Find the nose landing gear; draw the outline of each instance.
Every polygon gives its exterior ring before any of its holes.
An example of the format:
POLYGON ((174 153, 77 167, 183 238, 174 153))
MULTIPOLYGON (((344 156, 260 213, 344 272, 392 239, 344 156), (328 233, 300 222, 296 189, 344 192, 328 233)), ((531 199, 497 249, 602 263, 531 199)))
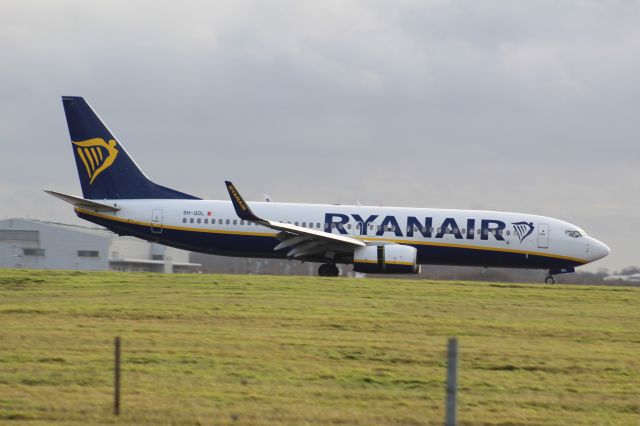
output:
POLYGON ((545 283, 548 284, 555 284, 555 275, 562 274, 571 273, 575 272, 575 267, 570 266, 568 267, 556 268, 552 268, 549 270, 547 275, 545 279, 545 283))
POLYGON ((318 270, 318 275, 321 277, 338 277, 340 272, 338 268, 335 264, 330 264, 326 263, 328 264, 321 264, 318 270))

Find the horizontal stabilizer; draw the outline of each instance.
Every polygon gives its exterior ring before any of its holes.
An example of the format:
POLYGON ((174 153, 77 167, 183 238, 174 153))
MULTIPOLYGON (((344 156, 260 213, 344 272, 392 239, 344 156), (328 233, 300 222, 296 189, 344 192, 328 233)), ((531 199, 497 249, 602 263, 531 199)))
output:
POLYGON ((88 209, 96 211, 102 211, 115 212, 121 209, 111 205, 85 199, 81 197, 70 195, 48 190, 43 190, 47 193, 62 200, 71 204, 75 207, 88 209))

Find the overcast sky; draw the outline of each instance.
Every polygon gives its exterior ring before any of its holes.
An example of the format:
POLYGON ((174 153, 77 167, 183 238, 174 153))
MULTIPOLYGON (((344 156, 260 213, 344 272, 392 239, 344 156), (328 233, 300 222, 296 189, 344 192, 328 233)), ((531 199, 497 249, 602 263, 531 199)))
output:
POLYGON ((147 174, 157 182, 205 198, 227 199, 223 180, 232 178, 247 199, 261 199, 266 192, 276 201, 380 204, 423 207, 470 208, 527 212, 556 217, 576 224, 611 247, 613 254, 585 269, 619 269, 640 262, 637 245, 640 216, 640 2, 636 1, 295 1, 1 1, 0 8, 0 217, 31 217, 80 224, 69 206, 41 192, 42 188, 81 194, 60 97, 64 95, 85 96, 147 174))

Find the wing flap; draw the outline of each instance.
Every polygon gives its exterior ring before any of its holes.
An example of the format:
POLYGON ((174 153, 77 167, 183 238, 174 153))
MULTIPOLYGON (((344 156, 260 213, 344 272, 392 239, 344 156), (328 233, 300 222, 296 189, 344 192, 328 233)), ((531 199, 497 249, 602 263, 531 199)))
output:
POLYGON ((270 221, 264 221, 263 225, 277 230, 289 232, 298 235, 304 235, 342 243, 357 247, 362 247, 367 245, 364 242, 358 239, 329 233, 310 229, 286 223, 270 221))

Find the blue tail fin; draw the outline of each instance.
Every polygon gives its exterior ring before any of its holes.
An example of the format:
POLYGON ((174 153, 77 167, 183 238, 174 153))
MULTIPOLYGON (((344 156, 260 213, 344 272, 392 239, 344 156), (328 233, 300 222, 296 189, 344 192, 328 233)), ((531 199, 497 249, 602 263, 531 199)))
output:
POLYGON ((90 199, 197 199, 199 198, 171 189, 161 186, 149 180, 85 100, 81 97, 66 97, 62 99, 83 194, 83 198, 90 199))

